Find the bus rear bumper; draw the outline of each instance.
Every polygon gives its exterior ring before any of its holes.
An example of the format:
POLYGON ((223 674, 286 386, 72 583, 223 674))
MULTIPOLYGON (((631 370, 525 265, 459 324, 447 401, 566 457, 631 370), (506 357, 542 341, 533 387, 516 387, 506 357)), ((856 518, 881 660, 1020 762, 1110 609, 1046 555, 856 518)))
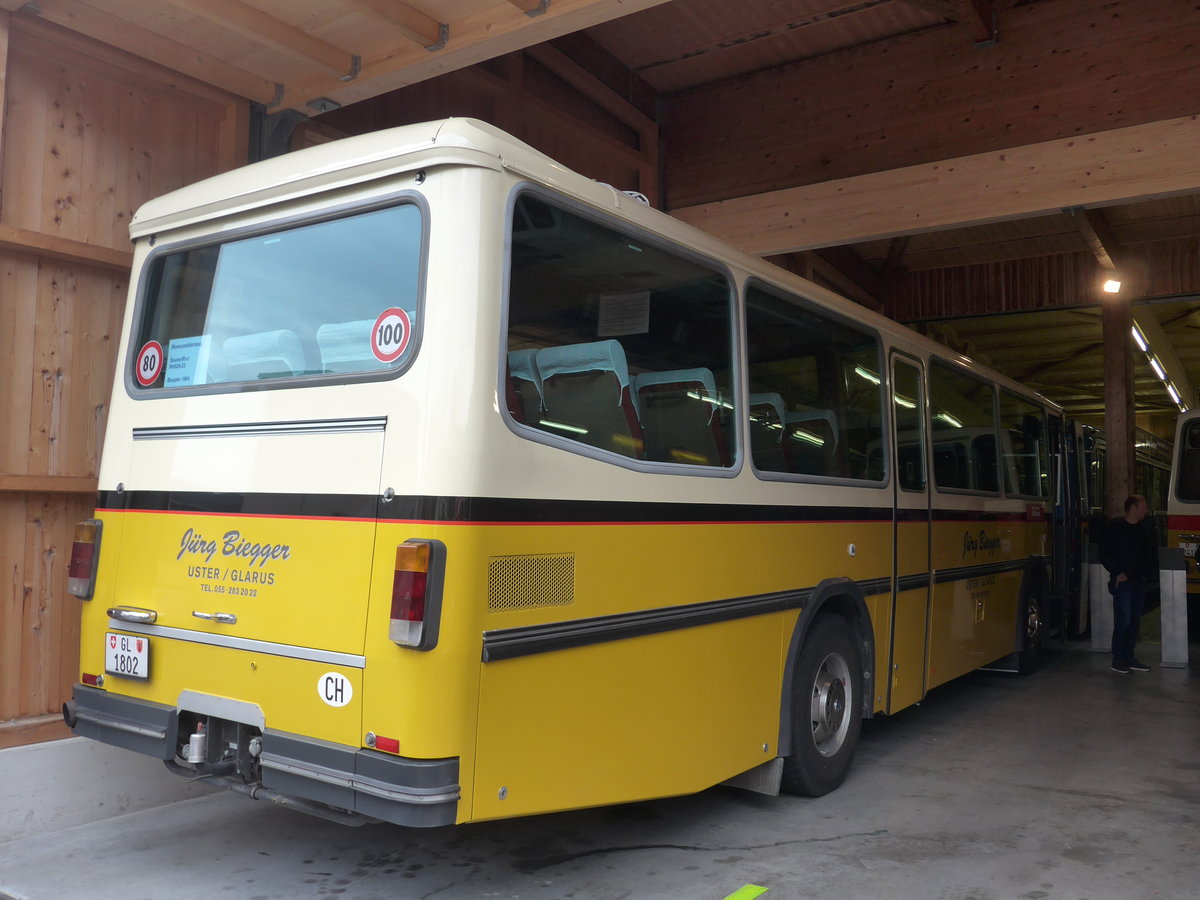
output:
MULTIPOLYGON (((257 759, 261 787, 274 794, 297 797, 361 816, 407 826, 432 827, 455 823, 460 795, 458 759, 412 759, 268 729, 263 730, 257 759)), ((75 684, 72 699, 63 704, 64 719, 76 734, 167 761, 174 772, 182 769, 175 761, 179 742, 179 709, 75 684)), ((224 777, 205 779, 218 785, 233 779, 224 777)), ((226 787, 244 788, 240 779, 226 787)))

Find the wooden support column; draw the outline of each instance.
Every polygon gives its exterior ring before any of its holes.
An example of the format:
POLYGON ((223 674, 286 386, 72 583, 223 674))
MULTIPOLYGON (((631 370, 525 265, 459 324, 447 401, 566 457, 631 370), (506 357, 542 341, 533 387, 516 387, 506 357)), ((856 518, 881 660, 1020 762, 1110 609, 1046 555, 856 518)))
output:
POLYGON ((1103 301, 1103 340, 1105 413, 1107 517, 1111 518, 1123 514, 1124 499, 1136 490, 1134 446, 1133 359, 1131 332, 1133 318, 1131 300, 1124 291, 1119 294, 1107 296, 1103 301))

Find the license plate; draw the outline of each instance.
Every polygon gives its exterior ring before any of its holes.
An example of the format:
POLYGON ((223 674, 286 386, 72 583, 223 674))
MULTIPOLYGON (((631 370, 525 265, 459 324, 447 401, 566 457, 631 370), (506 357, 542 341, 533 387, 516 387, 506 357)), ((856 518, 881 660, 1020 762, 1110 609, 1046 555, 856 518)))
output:
POLYGON ((1197 551, 1200 546, 1200 544, 1192 542, 1182 542, 1179 546, 1183 549, 1185 557, 1190 557, 1194 558, 1197 557, 1197 551))
POLYGON ((148 678, 149 639, 141 636, 111 633, 107 633, 105 639, 105 671, 110 674, 126 677, 141 679, 148 678))

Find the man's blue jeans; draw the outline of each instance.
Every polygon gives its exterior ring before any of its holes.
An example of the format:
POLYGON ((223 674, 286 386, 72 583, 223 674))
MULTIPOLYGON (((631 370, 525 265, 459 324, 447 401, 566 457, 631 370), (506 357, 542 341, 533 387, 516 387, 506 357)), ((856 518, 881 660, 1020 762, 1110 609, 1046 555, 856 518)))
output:
POLYGON ((1137 579, 1116 584, 1113 593, 1114 620, 1112 639, 1112 654, 1114 662, 1128 663, 1135 658, 1135 646, 1138 640, 1139 620, 1142 613, 1147 586, 1144 579, 1137 579))

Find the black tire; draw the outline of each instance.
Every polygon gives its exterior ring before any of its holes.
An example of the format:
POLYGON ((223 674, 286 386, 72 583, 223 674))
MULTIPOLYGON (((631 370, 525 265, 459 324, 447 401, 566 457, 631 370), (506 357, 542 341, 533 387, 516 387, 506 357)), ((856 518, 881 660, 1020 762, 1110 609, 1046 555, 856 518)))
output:
POLYGON ((812 797, 821 796, 835 789, 844 781, 856 748, 861 727, 863 665, 859 646, 847 621, 838 615, 823 615, 813 623, 799 652, 792 687, 792 714, 791 754, 785 757, 781 787, 787 792, 812 797))

